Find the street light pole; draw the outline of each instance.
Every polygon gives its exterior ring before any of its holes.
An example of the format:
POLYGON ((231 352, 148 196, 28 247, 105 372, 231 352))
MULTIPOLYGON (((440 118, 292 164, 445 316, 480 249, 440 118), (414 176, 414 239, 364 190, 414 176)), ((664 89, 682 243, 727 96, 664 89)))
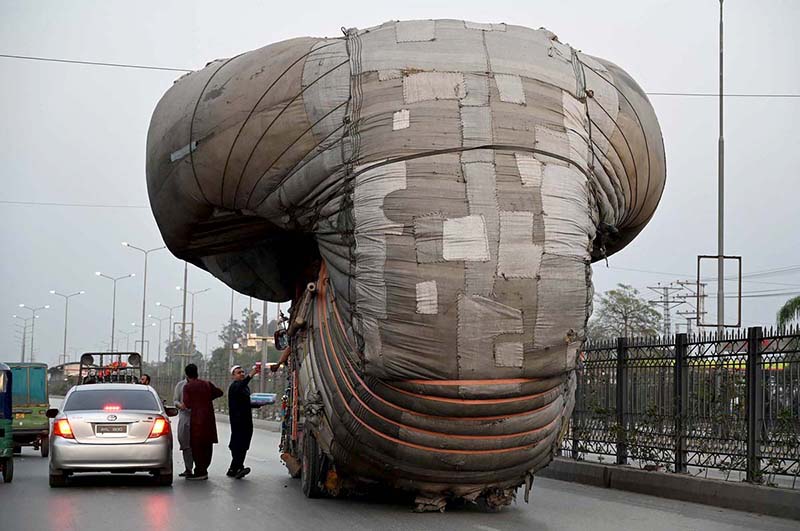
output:
POLYGON ((718 257, 717 266, 717 321, 718 325, 717 332, 721 333, 725 324, 725 258, 722 258, 725 254, 725 138, 723 134, 723 102, 722 83, 723 79, 722 72, 723 61, 722 18, 722 6, 723 0, 719 0, 719 137, 717 159, 718 168, 717 183, 718 181, 717 200, 717 253, 718 257))
POLYGON ((27 332, 28 328, 28 321, 35 319, 33 318, 24 318, 14 314, 13 317, 17 319, 22 320, 24 324, 23 326, 22 349, 21 358, 21 362, 25 363, 24 362, 26 345, 27 332))
POLYGON ((61 293, 54 290, 50 290, 50 293, 64 298, 65 302, 64 332, 63 345, 63 353, 64 363, 66 362, 67 354, 67 344, 68 322, 68 317, 69 299, 75 296, 80 295, 86 293, 83 290, 67 295, 61 293))
POLYGON ((184 289, 177 285, 176 290, 183 291, 191 295, 191 317, 192 328, 190 338, 190 349, 193 344, 194 330, 195 326, 194 315, 194 309, 195 305, 194 301, 196 295, 209 291, 212 288, 206 288, 202 290, 194 291, 187 290, 184 286, 184 289))
POLYGON ((134 273, 129 274, 118 277, 112 277, 101 272, 99 271, 95 272, 96 276, 105 278, 111 280, 113 283, 112 310, 111 339, 111 352, 114 352, 116 347, 114 342, 115 334, 115 319, 116 297, 116 287, 117 281, 127 278, 131 278, 136 277, 134 273))
POLYGON ((162 335, 163 321, 168 320, 171 322, 172 316, 166 317, 157 317, 151 314, 148 314, 148 318, 158 321, 159 330, 158 339, 159 346, 158 348, 157 361, 160 365, 161 359, 162 335))
POLYGON ((204 342, 205 348, 204 354, 207 356, 208 354, 208 337, 209 335, 217 332, 217 330, 207 331, 209 332, 199 331, 198 329, 198 333, 203 334, 205 343, 204 342))
POLYGON ((141 326, 142 330, 141 335, 141 340, 142 348, 144 348, 145 315, 146 313, 146 298, 147 276, 147 272, 148 256, 150 252, 161 250, 167 248, 164 246, 148 249, 144 249, 131 244, 128 242, 122 242, 123 246, 136 250, 144 254, 144 264, 143 287, 142 309, 141 326))
MULTIPOLYGON (((149 340, 148 342, 146 354, 145 353, 145 341, 143 338, 140 342, 142 351, 141 353, 145 362, 149 363, 149 340)), ((147 326, 142 327, 139 323, 132 322, 131 325, 135 328, 142 328, 142 339, 144 336, 144 332, 147 326)), ((155 327, 157 323, 151 323, 150 326, 155 327)), ((134 343, 134 350, 136 350, 136 340, 134 343)))
POLYGON ((170 341, 174 339, 173 326, 173 311, 179 308, 182 308, 183 305, 169 306, 164 305, 160 302, 156 302, 156 306, 165 309, 169 311, 169 321, 170 319, 169 333, 170 341))
POLYGON ((31 335, 30 350, 30 354, 29 361, 32 362, 34 361, 34 348, 35 326, 35 321, 37 317, 36 312, 43 309, 49 309, 50 305, 46 305, 39 307, 30 307, 21 302, 18 307, 32 311, 31 335))

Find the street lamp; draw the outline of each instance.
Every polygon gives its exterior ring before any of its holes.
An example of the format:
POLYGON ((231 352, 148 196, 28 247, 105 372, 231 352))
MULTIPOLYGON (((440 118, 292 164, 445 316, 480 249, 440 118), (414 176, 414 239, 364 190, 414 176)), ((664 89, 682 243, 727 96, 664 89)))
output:
MULTIPOLYGON (((17 319, 22 320, 24 324, 23 326, 22 349, 21 358, 21 362, 24 362, 25 351, 28 326, 28 322, 34 319, 33 317, 29 318, 24 318, 14 314, 13 317, 17 319)), ((38 316, 35 317, 38 318, 38 316)))
POLYGON ((208 337, 209 335, 217 332, 217 330, 214 330, 206 332, 200 331, 197 332, 205 336, 205 348, 204 352, 207 357, 208 355, 208 337))
MULTIPOLYGON (((144 332, 148 326, 152 327, 156 327, 156 323, 152 323, 148 325, 143 326, 137 323, 133 322, 130 324, 135 328, 142 328, 142 339, 144 336, 144 332)), ((140 342, 143 356, 145 354, 144 349, 145 351, 145 342, 143 338, 140 342)), ((147 353, 146 351, 145 361, 149 363, 149 342, 148 340, 147 353)), ((136 350, 136 340, 134 343, 134 350, 136 350)))
POLYGON ((173 327, 173 312, 177 309, 182 308, 182 304, 174 306, 168 306, 164 305, 160 302, 156 302, 156 306, 169 311, 170 329, 169 327, 170 335, 170 340, 174 340, 173 327))
POLYGON ((121 242, 123 246, 144 253, 144 266, 143 289, 142 311, 141 326, 142 329, 141 334, 141 342, 143 347, 144 345, 145 318, 146 308, 146 297, 147 275, 147 261, 149 253, 152 252, 165 249, 167 247, 163 246, 149 249, 144 249, 131 244, 128 242, 121 242))
POLYGON ((116 287, 117 281, 127 278, 131 278, 136 277, 134 273, 129 274, 118 277, 112 277, 101 272, 98 271, 94 273, 96 276, 105 278, 111 280, 113 283, 112 314, 111 333, 111 352, 114 352, 115 348, 115 344, 114 340, 115 336, 115 316, 116 294, 116 287))
MULTIPOLYGON (((162 334, 163 321, 168 320, 171 322, 172 318, 171 314, 167 317, 157 317, 151 314, 148 314, 148 318, 158 321, 159 330, 158 339, 158 345, 159 343, 158 352, 157 363, 161 363, 162 334)), ((158 305, 160 303, 155 303, 158 305)))
POLYGON ((30 307, 24 304, 25 303, 20 303, 18 307, 32 311, 31 335, 30 356, 29 361, 32 362, 34 361, 34 346, 35 324, 35 320, 37 317, 36 312, 43 309, 49 309, 50 305, 46 305, 39 307, 30 307))
POLYGON ((125 351, 130 351, 129 340, 131 335, 137 333, 137 330, 130 331, 118 330, 118 332, 126 336, 126 347, 125 351))
POLYGON ((67 340, 68 322, 68 318, 69 298, 86 293, 82 290, 68 295, 60 293, 55 290, 50 290, 51 294, 59 296, 65 299, 65 307, 64 328, 63 351, 63 363, 66 363, 67 353, 67 340))
MULTIPOLYGON (((176 290, 180 291, 184 291, 191 295, 191 317, 192 328, 190 340, 190 349, 193 344, 194 328, 194 299, 196 295, 209 291, 212 288, 207 288, 200 290, 196 291, 184 290, 184 288, 180 286, 176 286, 176 290)), ((184 324, 183 332, 185 336, 185 322, 184 324)))

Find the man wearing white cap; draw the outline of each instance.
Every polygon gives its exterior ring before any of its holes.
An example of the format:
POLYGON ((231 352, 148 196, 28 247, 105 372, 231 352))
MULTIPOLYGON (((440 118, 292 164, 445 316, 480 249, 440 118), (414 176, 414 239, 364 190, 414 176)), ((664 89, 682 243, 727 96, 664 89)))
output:
POLYGON ((250 467, 244 467, 244 461, 249 447, 253 432, 253 423, 251 409, 260 407, 256 405, 251 405, 249 383, 253 376, 260 372, 260 367, 255 366, 247 375, 239 364, 230 368, 232 379, 228 392, 229 412, 231 432, 229 447, 232 456, 232 460, 227 475, 240 480, 250 472, 250 467))

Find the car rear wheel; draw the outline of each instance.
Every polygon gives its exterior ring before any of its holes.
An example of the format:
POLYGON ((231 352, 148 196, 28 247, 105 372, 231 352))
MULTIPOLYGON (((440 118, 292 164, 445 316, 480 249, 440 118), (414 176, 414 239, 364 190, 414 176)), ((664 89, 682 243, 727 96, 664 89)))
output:
POLYGON ((50 473, 49 476, 49 486, 52 488, 56 488, 65 487, 67 483, 67 476, 63 473, 58 473, 54 474, 50 473))
POLYGON ((43 438, 41 441, 40 451, 41 457, 46 458, 49 456, 49 438, 43 438))
POLYGON ((173 474, 170 470, 169 472, 161 472, 157 473, 155 478, 157 485, 166 487, 173 485, 173 474))
POLYGON ((11 483, 13 479, 14 471, 14 465, 13 458, 6 458, 0 467, 3 477, 5 483, 11 483))

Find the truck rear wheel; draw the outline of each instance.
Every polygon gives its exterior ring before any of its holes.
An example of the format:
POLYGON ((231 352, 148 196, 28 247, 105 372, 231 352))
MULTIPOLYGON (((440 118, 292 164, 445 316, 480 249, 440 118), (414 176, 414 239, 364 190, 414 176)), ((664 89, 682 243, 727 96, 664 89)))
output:
POLYGON ((324 493, 322 488, 323 474, 322 457, 316 439, 310 430, 304 434, 301 476, 301 487, 305 496, 309 498, 320 498, 324 493))

